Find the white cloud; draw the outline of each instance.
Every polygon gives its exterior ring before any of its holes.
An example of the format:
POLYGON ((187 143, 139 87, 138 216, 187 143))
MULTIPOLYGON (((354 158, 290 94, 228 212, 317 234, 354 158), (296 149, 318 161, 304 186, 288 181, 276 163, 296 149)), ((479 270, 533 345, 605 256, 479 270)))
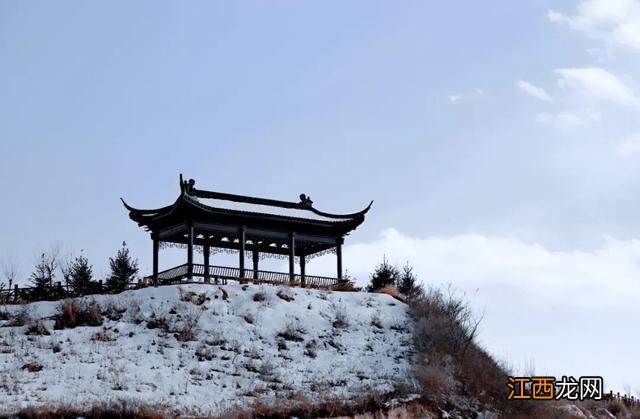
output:
POLYGON ((615 148, 618 154, 624 157, 627 157, 640 154, 640 133, 635 133, 628 137, 615 148))
POLYGON ((619 78, 613 74, 599 67, 590 67, 586 68, 569 68, 557 69, 556 72, 559 76, 558 83, 561 87, 572 89, 577 93, 589 98, 611 102, 624 106, 636 107, 640 104, 640 100, 635 94, 632 89, 619 78))
POLYGON ((556 114, 553 114, 545 112, 539 113, 536 117, 536 122, 543 124, 545 124, 574 127, 581 125, 584 123, 583 119, 574 113, 570 111, 563 111, 556 114))
POLYGON ((467 92, 463 93, 449 94, 448 99, 449 103, 454 104, 463 101, 471 99, 484 95, 484 89, 477 88, 472 91, 467 92))
MULTIPOLYGON (((448 237, 413 238, 389 228, 376 241, 344 246, 344 263, 363 285, 373 268, 385 255, 393 263, 402 264, 409 261, 425 285, 440 285, 448 283, 466 292, 475 307, 484 314, 480 339, 497 357, 508 357, 514 363, 530 358, 534 358, 539 373, 579 375, 604 375, 607 387, 621 390, 625 382, 639 387, 640 366, 637 362, 636 348, 640 345, 640 337, 633 323, 640 315, 640 240, 619 241, 607 238, 599 248, 589 251, 555 251, 534 243, 528 243, 512 238, 488 237, 476 234, 470 234, 448 237), (616 358, 610 360, 601 354, 613 354, 616 358)), ((308 272, 331 274, 335 271, 335 256, 327 255, 311 261, 308 272)))
POLYGON ((520 79, 517 83, 517 87, 524 92, 529 95, 533 97, 541 100, 550 102, 554 99, 542 88, 534 85, 528 82, 520 79))
POLYGON ((587 0, 581 2, 578 6, 575 14, 570 16, 550 9, 547 15, 550 21, 560 24, 564 24, 574 30, 585 33, 589 37, 601 39, 633 48, 640 48, 640 3, 636 0, 587 0))

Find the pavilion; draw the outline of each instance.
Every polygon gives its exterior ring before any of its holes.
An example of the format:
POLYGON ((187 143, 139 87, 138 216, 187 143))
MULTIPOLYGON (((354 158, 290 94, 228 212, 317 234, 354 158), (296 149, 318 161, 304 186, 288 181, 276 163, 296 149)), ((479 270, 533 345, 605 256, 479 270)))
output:
POLYGON ((195 189, 195 180, 184 181, 180 174, 180 195, 173 204, 157 209, 135 209, 122 200, 131 219, 151 233, 153 244, 153 273, 151 279, 155 285, 202 277, 205 283, 215 279, 251 279, 269 282, 286 282, 300 285, 331 286, 343 281, 342 262, 342 247, 345 237, 362 223, 373 201, 364 210, 350 214, 332 214, 317 210, 309 196, 301 193, 299 203, 231 194, 195 189), (308 259, 327 252, 335 252, 337 261, 336 278, 306 275, 305 268, 308 259), (158 273, 159 248, 169 246, 187 247, 187 263, 158 273), (289 273, 259 270, 259 259, 264 256, 287 258, 289 263, 289 273), (211 250, 238 253, 238 267, 209 265, 211 250), (194 264, 193 259, 194 248, 203 254, 203 264, 194 264), (253 259, 252 269, 246 269, 245 257, 253 259), (299 260, 299 275, 294 272, 296 260, 299 260))

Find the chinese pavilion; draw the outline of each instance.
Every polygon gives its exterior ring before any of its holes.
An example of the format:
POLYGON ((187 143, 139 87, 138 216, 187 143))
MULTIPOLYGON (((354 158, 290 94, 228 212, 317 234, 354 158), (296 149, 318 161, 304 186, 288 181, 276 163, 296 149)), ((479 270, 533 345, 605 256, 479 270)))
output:
POLYGON ((202 277, 205 283, 215 279, 251 279, 269 282, 287 282, 301 285, 330 286, 343 281, 341 248, 345 237, 362 223, 373 201, 364 210, 350 214, 332 214, 317 210, 309 196, 301 193, 299 203, 231 194, 196 189, 194 180, 184 181, 180 174, 180 195, 173 204, 157 209, 135 209, 122 200, 129 213, 130 218, 151 233, 153 244, 153 273, 151 277, 154 284, 168 283, 202 277), (336 278, 306 275, 305 266, 308 259, 326 252, 335 252, 337 260, 337 274, 336 278), (178 246, 187 248, 187 263, 159 272, 157 271, 160 246, 178 246), (289 273, 259 270, 259 259, 265 256, 289 258, 289 273), (218 251, 237 252, 239 257, 238 268, 210 265, 211 249, 218 251), (196 264, 193 260, 194 248, 203 254, 203 264, 196 264), (251 258, 253 263, 252 269, 247 269, 244 258, 251 258), (299 264, 299 275, 294 272, 296 259, 299 264))

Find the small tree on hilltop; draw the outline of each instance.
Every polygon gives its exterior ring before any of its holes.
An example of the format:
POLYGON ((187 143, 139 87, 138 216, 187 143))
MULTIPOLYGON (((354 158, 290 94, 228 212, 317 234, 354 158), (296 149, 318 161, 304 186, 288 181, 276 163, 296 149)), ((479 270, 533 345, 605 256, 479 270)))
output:
POLYGON ((70 264, 68 273, 69 277, 69 282, 75 293, 81 295, 87 294, 92 289, 92 274, 93 276, 92 268, 88 263, 87 257, 80 255, 73 260, 70 264))
POLYGON ((111 271, 106 283, 108 289, 114 291, 123 291, 133 279, 138 272, 138 265, 137 260, 132 259, 129 254, 129 250, 126 246, 125 242, 122 243, 122 248, 118 250, 115 258, 109 258, 110 269, 111 271))
POLYGON ((367 287, 367 291, 372 292, 386 287, 395 285, 397 283, 400 273, 397 267, 389 264, 385 257, 383 258, 383 262, 376 267, 371 277, 369 286, 367 287))
POLYGON ((41 259, 36 265, 33 272, 31 273, 30 280, 33 286, 32 294, 31 298, 35 300, 40 300, 46 298, 48 289, 53 280, 54 273, 49 268, 49 264, 45 256, 45 253, 42 253, 41 259))
POLYGON ((416 275, 413 272, 413 267, 410 266, 408 262, 407 262, 402 269, 397 284, 396 284, 398 291, 410 300, 414 299, 423 293, 422 285, 418 284, 416 275))

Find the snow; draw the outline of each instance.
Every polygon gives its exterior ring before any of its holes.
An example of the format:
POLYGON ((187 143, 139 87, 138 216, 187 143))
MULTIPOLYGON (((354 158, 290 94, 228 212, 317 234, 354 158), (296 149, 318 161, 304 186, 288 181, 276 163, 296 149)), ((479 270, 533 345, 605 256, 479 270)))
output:
POLYGON ((94 297, 103 309, 109 305, 128 309, 118 321, 105 318, 102 326, 52 330, 58 302, 41 302, 23 306, 6 306, 12 316, 25 307, 34 319, 41 319, 51 332, 50 336, 25 336, 27 326, 9 327, 7 321, 0 321, 0 383, 0 414, 10 414, 23 407, 43 404, 86 405, 97 402, 132 400, 145 404, 170 406, 188 414, 212 415, 220 414, 236 405, 249 406, 258 399, 267 402, 290 397, 296 394, 319 400, 330 395, 349 398, 365 395, 372 391, 388 392, 411 379, 411 358, 413 354, 411 327, 406 305, 385 294, 372 294, 357 292, 338 292, 264 285, 241 285, 236 283, 223 285, 190 284, 129 291, 116 295, 94 297), (147 328, 148 319, 166 317, 171 328, 181 329, 186 319, 198 317, 195 341, 183 342, 177 340, 173 332, 147 328), (181 301, 180 294, 188 291, 207 294, 208 300, 201 305, 193 301, 181 301), (288 329, 298 334, 301 341, 287 340, 277 336, 288 329), (42 371, 29 372, 21 367, 27 363, 42 364, 42 371), (113 341, 91 340, 101 330, 113 341), (256 293, 264 293, 264 301, 253 301, 256 293), (276 294, 294 298, 287 302, 276 294), (59 352, 52 350, 59 344, 59 352))
POLYGON ((214 208, 216 208, 255 213, 276 215, 313 220, 334 222, 347 221, 351 218, 333 218, 314 213, 315 212, 305 209, 276 207, 275 206, 233 201, 211 198, 191 197, 204 205, 214 208))

